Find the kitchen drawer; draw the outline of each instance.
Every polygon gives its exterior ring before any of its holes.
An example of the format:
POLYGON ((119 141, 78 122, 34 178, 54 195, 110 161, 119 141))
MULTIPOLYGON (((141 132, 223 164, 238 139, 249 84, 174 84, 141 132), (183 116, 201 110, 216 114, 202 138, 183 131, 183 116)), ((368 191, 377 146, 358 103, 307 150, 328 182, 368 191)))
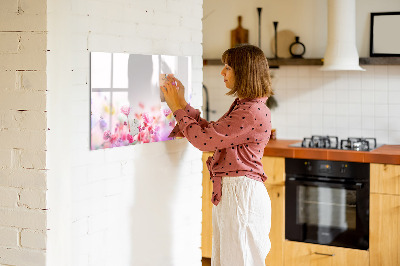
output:
POLYGON ((284 254, 285 261, 284 266, 319 266, 321 265, 326 266, 364 266, 369 265, 369 253, 368 251, 345 248, 321 245, 289 241, 285 240, 285 249, 284 254))

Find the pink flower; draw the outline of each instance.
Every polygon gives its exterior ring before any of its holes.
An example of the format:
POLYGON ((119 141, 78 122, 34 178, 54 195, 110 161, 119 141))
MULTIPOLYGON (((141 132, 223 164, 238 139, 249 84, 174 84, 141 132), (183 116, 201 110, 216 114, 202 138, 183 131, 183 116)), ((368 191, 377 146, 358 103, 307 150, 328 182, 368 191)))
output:
POLYGON ((109 130, 105 130, 107 131, 104 131, 103 138, 104 140, 108 140, 110 138, 111 134, 109 130))
POLYGON ((129 142, 129 143, 133 143, 134 141, 134 139, 132 135, 128 134, 127 137, 127 138, 129 142))
POLYGON ((143 113, 142 116, 144 123, 145 124, 151 124, 153 122, 153 118, 149 117, 148 113, 143 113))
POLYGON ((164 116, 169 116, 167 115, 171 114, 172 111, 169 109, 164 109, 163 112, 164 112, 164 116))
POLYGON ((169 126, 174 127, 175 126, 175 122, 171 121, 170 123, 169 121, 169 126))
POLYGON ((127 140, 127 134, 126 133, 122 133, 120 139, 123 141, 127 140))
POLYGON ((110 141, 112 143, 113 143, 117 140, 118 136, 118 134, 113 134, 112 136, 111 134, 110 141))
POLYGON ((130 111, 130 107, 128 106, 122 106, 121 109, 122 114, 123 112, 127 117, 129 115, 130 111))

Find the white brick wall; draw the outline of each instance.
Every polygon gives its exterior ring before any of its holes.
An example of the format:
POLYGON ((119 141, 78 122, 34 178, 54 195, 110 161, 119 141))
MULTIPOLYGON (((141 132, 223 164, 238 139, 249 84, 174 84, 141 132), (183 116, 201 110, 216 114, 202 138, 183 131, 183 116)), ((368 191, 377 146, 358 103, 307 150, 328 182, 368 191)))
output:
MULTIPOLYGON (((193 55, 193 75, 192 86, 194 90, 193 104, 198 107, 202 105, 202 24, 202 0, 116 0, 94 1, 90 0, 48 1, 48 51, 47 82, 48 90, 47 107, 48 119, 46 167, 48 171, 48 190, 47 197, 48 219, 47 264, 60 266, 83 265, 201 265, 201 182, 202 178, 201 153, 189 145, 186 139, 103 150, 90 151, 89 144, 90 125, 89 52, 94 51, 119 52, 151 54, 193 55)), ((28 244, 40 248, 43 241, 34 239, 28 244)), ((40 206, 41 202, 29 201, 31 205, 40 206)))
POLYGON ((0 265, 45 265, 45 247, 47 225, 46 198, 46 132, 47 128, 46 107, 46 51, 47 47, 46 20, 46 1, 16 1, 6 0, 0 2, 0 132, 0 265))

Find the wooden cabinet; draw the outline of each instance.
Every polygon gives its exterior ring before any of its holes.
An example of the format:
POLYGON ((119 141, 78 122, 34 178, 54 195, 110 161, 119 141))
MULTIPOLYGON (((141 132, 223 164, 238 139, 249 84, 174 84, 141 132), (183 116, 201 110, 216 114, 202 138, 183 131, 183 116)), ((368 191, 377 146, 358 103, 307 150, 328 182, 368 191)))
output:
POLYGON ((276 266, 283 265, 283 255, 284 245, 285 225, 284 220, 285 214, 284 212, 285 208, 284 204, 285 194, 284 195, 285 190, 284 186, 271 185, 265 184, 271 201, 271 228, 269 236, 271 243, 271 249, 268 254, 266 258, 266 266, 276 266))
POLYGON ((202 184, 203 188, 202 197, 202 233, 201 237, 202 237, 201 241, 202 245, 202 257, 211 258, 212 252, 212 207, 213 205, 211 201, 212 191, 212 183, 210 180, 210 175, 206 163, 208 157, 214 154, 210 152, 204 152, 202 157, 203 165, 203 179, 202 184))
POLYGON ((266 266, 272 266, 283 265, 284 236, 285 232, 285 224, 284 220, 285 216, 285 186, 284 188, 285 180, 285 158, 279 157, 270 157, 265 156, 262 159, 263 168, 268 178, 265 183, 271 202, 271 230, 269 235, 271 243, 271 249, 266 259, 266 266))
POLYGON ((400 183, 400 165, 378 164, 371 164, 371 172, 370 176, 371 182, 370 209, 370 266, 383 266, 400 265, 400 183))
POLYGON ((295 242, 286 240, 284 244, 284 250, 285 256, 284 265, 287 266, 354 266, 364 266, 369 265, 369 255, 368 251, 345 248, 312 244, 307 243, 295 242))

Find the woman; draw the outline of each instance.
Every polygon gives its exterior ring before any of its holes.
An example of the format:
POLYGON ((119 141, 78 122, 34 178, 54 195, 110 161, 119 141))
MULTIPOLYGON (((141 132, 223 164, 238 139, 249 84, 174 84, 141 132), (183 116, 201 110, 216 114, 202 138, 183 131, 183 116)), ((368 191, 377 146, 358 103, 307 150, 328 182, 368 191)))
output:
POLYGON ((212 265, 233 266, 238 265, 265 265, 265 259, 270 249, 269 235, 271 219, 271 203, 266 189, 263 183, 266 179, 261 162, 264 149, 269 140, 271 127, 270 111, 266 105, 266 100, 272 93, 268 64, 265 56, 259 48, 251 45, 244 45, 226 50, 222 56, 222 61, 225 65, 221 72, 226 86, 229 90, 228 95, 232 95, 237 97, 228 111, 217 122, 208 122, 200 117, 200 112, 187 104, 183 96, 184 89, 179 80, 171 77, 165 86, 161 88, 165 96, 166 102, 173 112, 178 125, 169 136, 185 136, 191 144, 202 151, 214 151, 213 157, 208 158, 207 164, 213 184, 212 201, 214 205, 212 210, 213 236, 212 265))

